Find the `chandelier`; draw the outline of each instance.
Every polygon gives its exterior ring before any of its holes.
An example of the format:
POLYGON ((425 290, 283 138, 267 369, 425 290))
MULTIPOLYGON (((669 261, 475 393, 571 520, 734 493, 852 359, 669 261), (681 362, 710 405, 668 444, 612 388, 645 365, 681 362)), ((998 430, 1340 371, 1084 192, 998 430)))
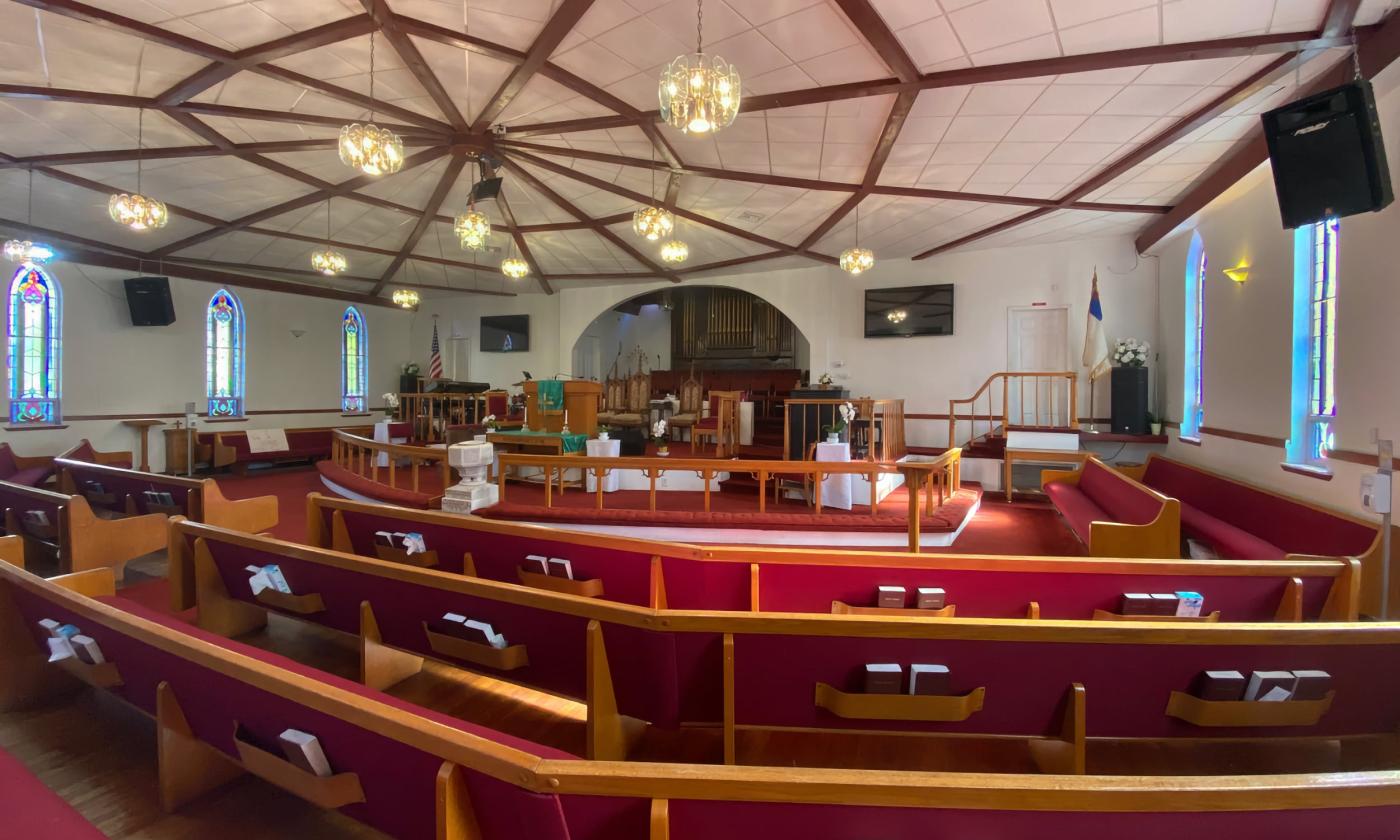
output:
POLYGON ((344 255, 330 247, 331 228, 330 205, 329 197, 326 202, 326 248, 311 255, 312 268, 326 276, 335 276, 345 271, 348 267, 348 261, 344 255))
POLYGON ((907 311, 900 309, 889 311, 886 315, 887 320, 894 324, 902 323, 907 317, 907 311))
POLYGON ((396 289, 392 295, 392 299, 395 304, 406 309, 413 309, 417 307, 420 301, 420 296, 416 291, 409 289, 396 289))
POLYGON ((855 227, 856 239, 856 246, 843 251, 839 259, 840 268, 853 276, 859 275, 873 268, 875 261, 874 253, 868 249, 859 247, 859 203, 856 207, 856 223, 855 227))
POLYGON ((512 256, 503 259, 500 266, 503 275, 511 279, 520 279, 528 275, 530 271, 529 265, 525 260, 512 256))
POLYGON ((636 210, 633 219, 633 228, 634 232, 650 241, 655 241, 669 235, 674 230, 674 215, 663 207, 649 206, 636 210))
POLYGON ((457 216, 454 223, 454 230, 459 240, 461 247, 466 250, 479 251, 483 249, 491 232, 490 222, 484 214, 469 208, 468 211, 457 216))
POLYGON ((697 43, 695 53, 679 56, 662 69, 658 88, 661 119, 684 133, 704 134, 718 131, 731 125, 739 110, 741 91, 740 75, 734 67, 717 55, 706 55, 702 49, 702 0, 697 0, 697 43))
MULTIPOLYGON (((28 240, 12 239, 4 242, 4 251, 6 258, 13 262, 22 263, 41 264, 54 256, 54 252, 49 246, 28 240)), ((28 205, 26 225, 32 227, 32 181, 33 171, 31 167, 28 171, 29 188, 28 193, 28 205)))
POLYGON ((339 155, 343 164, 373 176, 398 172, 402 167, 404 160, 402 139, 392 131, 374 124, 374 70, 375 36, 371 31, 370 50, 369 97, 371 101, 370 118, 365 124, 353 123, 345 125, 341 130, 339 138, 339 155))
POLYGON ((122 193, 112 195, 109 200, 109 216, 113 221, 137 231, 162 228, 168 223, 168 214, 166 206, 163 202, 141 194, 143 133, 144 109, 139 109, 138 115, 137 190, 130 194, 122 193))
POLYGON ((661 259, 665 262, 671 264, 678 264, 684 262, 688 257, 688 247, 686 243, 680 240, 670 240, 662 245, 660 253, 661 259))

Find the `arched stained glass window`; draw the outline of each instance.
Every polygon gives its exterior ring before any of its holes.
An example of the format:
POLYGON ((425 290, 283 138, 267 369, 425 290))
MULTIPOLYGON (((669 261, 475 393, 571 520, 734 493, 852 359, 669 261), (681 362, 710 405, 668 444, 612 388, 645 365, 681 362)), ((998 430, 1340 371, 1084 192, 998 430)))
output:
POLYGON ((366 326, 363 315, 352 305, 346 309, 342 318, 341 341, 342 411, 349 413, 359 413, 367 410, 367 350, 368 342, 366 326))
POLYGON ((7 361, 9 384, 9 422, 15 425, 55 424, 60 422, 62 313, 61 291, 58 282, 36 265, 26 263, 13 275, 8 294, 9 308, 7 343, 7 361))
POLYGON ((237 297, 225 289, 220 289, 211 299, 208 307, 206 325, 206 374, 208 405, 208 414, 211 418, 224 417, 241 417, 244 413, 245 355, 244 338, 245 327, 243 309, 237 297))

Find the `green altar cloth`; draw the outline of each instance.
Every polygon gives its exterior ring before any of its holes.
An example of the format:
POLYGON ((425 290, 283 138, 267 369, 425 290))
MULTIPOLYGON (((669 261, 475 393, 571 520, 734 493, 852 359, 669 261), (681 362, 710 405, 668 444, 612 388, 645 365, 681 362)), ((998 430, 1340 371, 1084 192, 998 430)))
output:
POLYGON ((537 399, 540 410, 547 411, 562 410, 564 406, 564 382, 560 380, 539 380, 537 384, 537 399))
POLYGON ((534 431, 521 428, 516 430, 497 430, 490 434, 506 437, 560 438, 562 442, 562 451, 566 453, 578 452, 584 450, 589 436, 584 434, 574 433, 567 434, 544 431, 534 431))

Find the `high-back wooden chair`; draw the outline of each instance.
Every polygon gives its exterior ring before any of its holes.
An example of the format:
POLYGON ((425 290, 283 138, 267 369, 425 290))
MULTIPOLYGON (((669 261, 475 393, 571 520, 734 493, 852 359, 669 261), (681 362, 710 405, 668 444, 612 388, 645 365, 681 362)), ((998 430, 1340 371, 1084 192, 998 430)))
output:
POLYGON ((692 429, 692 438, 698 447, 700 439, 715 439, 715 457, 724 457, 737 449, 739 437, 738 405, 742 397, 742 391, 711 391, 709 395, 709 416, 699 420, 692 429))
POLYGON ((699 419, 703 408, 703 389, 701 383, 692 376, 680 385, 679 392, 679 405, 678 410, 668 421, 673 434, 680 430, 693 428, 699 419))
POLYGON ((625 427, 637 427, 646 425, 649 417, 648 406, 649 401, 650 377, 644 373, 637 373, 618 383, 624 395, 623 408, 608 421, 610 425, 625 427))
POLYGON ((606 424, 612 424, 616 416, 625 412, 626 408, 626 380, 618 379, 609 379, 604 382, 602 408, 598 413, 598 422, 606 424))

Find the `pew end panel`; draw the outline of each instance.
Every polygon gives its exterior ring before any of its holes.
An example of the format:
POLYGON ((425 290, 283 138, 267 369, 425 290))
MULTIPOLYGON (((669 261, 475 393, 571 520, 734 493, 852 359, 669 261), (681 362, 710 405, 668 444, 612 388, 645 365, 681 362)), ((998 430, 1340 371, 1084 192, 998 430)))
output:
POLYGON ((202 491, 202 521, 208 524, 247 533, 255 533, 270 530, 279 524, 278 497, 272 495, 236 500, 226 498, 213 479, 204 479, 202 491))
POLYGON ((110 567, 120 580, 127 562, 167 547, 167 517, 160 514, 152 514, 108 520, 97 517, 83 497, 74 495, 60 513, 61 519, 66 520, 65 571, 78 572, 105 567, 110 567))
POLYGON ((1164 499, 1162 510, 1155 519, 1144 525, 1097 521, 1091 522, 1090 554, 1096 557, 1125 557, 1159 559, 1180 558, 1180 503, 1174 499, 1164 499))

